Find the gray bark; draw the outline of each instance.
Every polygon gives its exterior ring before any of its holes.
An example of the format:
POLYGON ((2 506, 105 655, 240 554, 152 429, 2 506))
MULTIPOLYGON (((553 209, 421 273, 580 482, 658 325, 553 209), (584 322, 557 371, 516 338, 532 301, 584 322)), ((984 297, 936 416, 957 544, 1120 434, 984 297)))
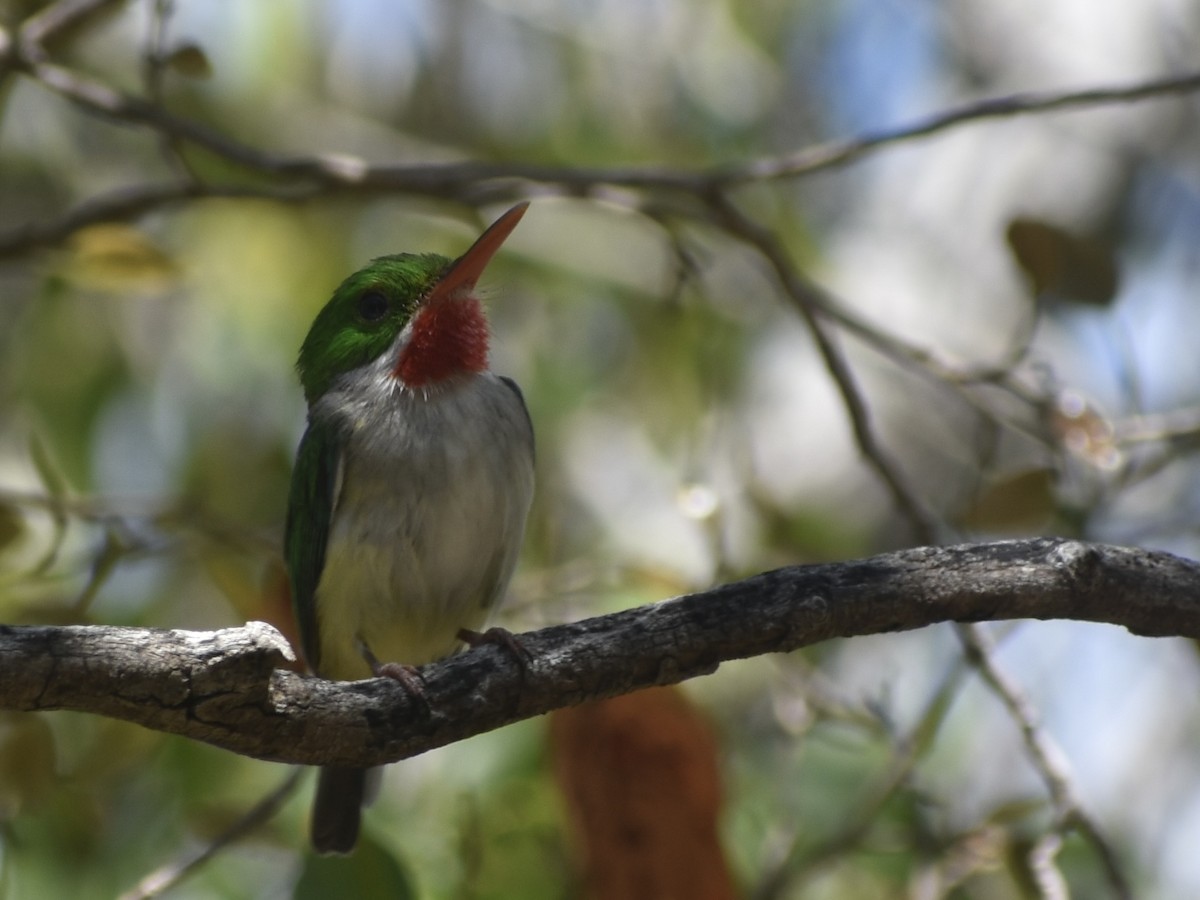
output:
POLYGON ((29 711, 63 709, 107 715, 263 759, 302 764, 369 766, 393 761, 569 705, 709 674, 725 660, 793 650, 829 639, 919 628, 940 622, 1021 619, 1072 619, 1121 625, 1136 635, 1200 637, 1200 564, 1164 553, 1058 539, 1038 539, 905 550, 852 562, 786 567, 700 593, 520 635, 533 660, 524 668, 511 650, 488 645, 424 667, 425 703, 391 679, 333 683, 278 668, 295 657, 283 637, 264 622, 205 633, 101 626, 0 626, 0 709, 29 711))

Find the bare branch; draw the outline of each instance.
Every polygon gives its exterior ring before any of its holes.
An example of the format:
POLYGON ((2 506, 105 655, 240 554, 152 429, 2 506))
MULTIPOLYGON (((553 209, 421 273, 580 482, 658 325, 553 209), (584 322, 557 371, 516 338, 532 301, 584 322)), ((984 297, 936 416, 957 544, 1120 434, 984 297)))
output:
POLYGON ((840 827, 814 847, 806 847, 797 833, 792 843, 773 865, 768 867, 751 895, 754 900, 773 900, 794 893, 799 885, 807 883, 828 865, 863 844, 872 827, 876 824, 885 805, 909 782, 922 754, 941 726, 949 710, 952 700, 963 686, 967 663, 965 657, 958 657, 942 679, 908 733, 892 735, 891 757, 882 775, 870 785, 859 800, 843 817, 840 827))
POLYGON ((728 185, 799 176, 847 164, 878 148, 938 133, 966 122, 1081 109, 1200 91, 1200 72, 1193 72, 1121 85, 1068 91, 1027 92, 975 101, 896 128, 814 146, 786 156, 730 167, 721 183, 728 185))
MULTIPOLYGON (((1096 851, 1115 896, 1124 900, 1133 896, 1127 879, 1117 859, 1117 853, 1079 799, 1066 755, 1041 725, 1037 712, 1021 687, 1000 668, 994 657, 994 645, 989 635, 975 625, 961 625, 957 630, 967 658, 1003 703, 1008 713, 1021 730, 1022 738, 1031 761, 1045 783, 1052 803, 1059 830, 1076 829, 1096 851)), ((1035 871, 1044 878, 1056 872, 1052 865, 1053 853, 1046 853, 1047 846, 1042 846, 1035 871)), ((1045 896, 1061 896, 1048 891, 1045 896)))
POLYGON ((305 770, 298 768, 291 771, 278 787, 265 796, 246 813, 196 853, 182 860, 165 865, 143 877, 135 887, 121 895, 119 900, 146 900, 163 895, 199 869, 225 848, 243 838, 271 819, 294 793, 301 781, 305 770))
POLYGON ((7 627, 0 631, 0 708, 18 710, 70 709, 117 717, 263 759, 303 764, 373 765, 391 762, 558 708, 712 673, 722 661, 796 649, 827 639, 918 628, 938 622, 1022 618, 1068 618, 1121 625, 1139 635, 1200 637, 1200 564, 1158 552, 1049 538, 902 551, 853 562, 784 568, 696 594, 522 635, 536 662, 527 672, 499 647, 484 647, 422 668, 430 709, 385 678, 343 684, 275 669, 292 656, 284 640, 264 623, 209 633, 98 627, 7 627))
POLYGON ((803 277, 793 264, 787 251, 772 233, 745 215, 722 195, 712 195, 712 204, 716 215, 725 228, 758 250, 773 269, 788 298, 808 326, 827 369, 842 398, 860 451, 885 484, 899 508, 912 525, 920 541, 934 541, 939 531, 936 519, 924 508, 894 462, 877 439, 865 400, 845 356, 823 321, 824 307, 820 290, 803 277))
POLYGON ((19 32, 23 53, 27 58, 40 59, 46 54, 45 45, 59 35, 80 27, 92 16, 117 5, 124 0, 59 0, 48 5, 24 21, 19 32))
POLYGON ((40 224, 29 222, 0 233, 0 259, 20 255, 37 248, 59 244, 76 232, 90 225, 131 220, 153 211, 170 207, 185 201, 209 198, 228 198, 233 197, 271 199, 283 202, 295 202, 315 195, 313 191, 285 190, 244 186, 202 185, 190 182, 135 185, 115 190, 89 198, 58 218, 40 224))
POLYGON ((373 165, 360 158, 336 153, 297 156, 275 153, 238 141, 204 124, 173 114, 156 102, 121 92, 100 80, 52 62, 43 44, 48 36, 108 4, 111 0, 62 0, 24 23, 13 46, 3 48, 4 66, 27 74, 88 112, 114 121, 148 128, 173 142, 187 142, 273 181, 259 187, 201 186, 187 181, 178 185, 133 187, 123 196, 95 198, 63 219, 40 226, 23 224, 0 234, 0 258, 58 241, 84 225, 128 218, 189 198, 204 196, 257 196, 280 199, 305 199, 365 192, 433 197, 474 205, 509 200, 534 190, 572 196, 609 196, 617 189, 673 194, 692 203, 729 189, 764 180, 799 177, 850 162, 885 146, 931 135, 974 120, 1060 111, 1174 95, 1200 89, 1200 72, 1109 87, 1073 91, 1019 94, 981 100, 890 130, 817 145, 791 154, 690 171, 668 166, 593 168, 511 163, 460 162, 407 165, 373 165))

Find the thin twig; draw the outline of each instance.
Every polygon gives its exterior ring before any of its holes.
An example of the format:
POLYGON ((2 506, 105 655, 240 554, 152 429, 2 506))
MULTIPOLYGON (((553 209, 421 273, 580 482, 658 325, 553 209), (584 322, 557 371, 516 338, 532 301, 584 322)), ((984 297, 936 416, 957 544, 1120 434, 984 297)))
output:
POLYGON ((857 137, 828 142, 784 156, 728 167, 724 178, 715 179, 715 186, 729 186, 772 179, 791 178, 845 165, 880 147, 935 134, 966 122, 1079 109, 1188 93, 1200 90, 1200 70, 1126 84, 1075 90, 1020 93, 974 101, 892 129, 885 129, 857 137))
POLYGON ((1052 737, 1042 728, 1036 711, 1022 689, 997 664, 994 657, 994 643, 986 631, 976 625, 959 624, 956 630, 967 656, 1005 707, 1018 726, 1029 757, 1045 783, 1054 809, 1059 829, 1074 829, 1094 848, 1114 896, 1123 900, 1132 900, 1131 888, 1114 849, 1078 798, 1067 758, 1052 737))
POLYGON ((1051 832, 1043 835, 1028 852, 1027 861, 1031 876, 1042 900, 1070 900, 1070 892, 1065 878, 1055 862, 1055 858, 1063 846, 1060 834, 1051 832))
MULTIPOLYGON (((988 98, 894 129, 824 144, 787 155, 691 171, 665 166, 592 168, 480 162, 374 166, 357 157, 335 154, 300 156, 277 154, 240 142, 210 127, 170 113, 155 102, 117 91, 106 83, 51 61, 44 45, 47 38, 112 0, 62 0, 22 24, 15 47, 7 48, 6 64, 31 76, 85 110, 125 124, 144 126, 177 141, 186 141, 256 173, 290 181, 306 196, 333 195, 360 191, 409 193, 474 203, 506 199, 534 185, 569 196, 589 196, 616 188, 678 193, 695 198, 712 196, 721 189, 769 179, 797 177, 848 162, 881 147, 934 134, 968 121, 1081 108, 1200 90, 1200 72, 1112 87, 988 98)), ((0 236, 0 256, 36 245, 27 225, 0 236)), ((34 229, 44 243, 82 226, 77 215, 71 220, 34 229)), ((141 212, 178 201, 182 187, 169 191, 146 192, 141 212)), ((128 206, 114 204, 107 208, 119 219, 131 215, 128 206)), ((190 196, 228 194, 226 189, 197 190, 190 196)), ((95 215, 105 207, 92 207, 95 215)))
POLYGON ((42 223, 25 223, 0 234, 0 259, 20 255, 40 247, 55 246, 84 228, 95 224, 133 220, 152 211, 173 206, 186 201, 227 198, 270 199, 279 202, 299 202, 313 197, 313 191, 274 189, 236 185, 219 185, 178 182, 172 183, 134 185, 91 197, 58 218, 42 223))
MULTIPOLYGON (((167 39, 170 20, 174 13, 174 0, 154 0, 143 59, 143 76, 147 98, 154 105, 165 108, 165 80, 168 73, 168 62, 167 39)), ((201 181, 185 155, 180 140, 172 134, 163 133, 159 140, 162 156, 173 172, 185 182, 197 182, 201 181)))
POLYGON ((89 17, 125 0, 59 0, 48 5, 24 21, 18 31, 23 54, 28 58, 32 56, 39 60, 45 58, 47 42, 58 35, 82 24, 89 17))
POLYGON ((817 290, 797 270, 786 250, 773 233, 747 216, 722 194, 712 194, 709 201, 719 224, 757 250, 773 269, 787 297, 808 326, 824 363, 842 398, 859 450, 887 487, 900 510, 912 526, 919 541, 932 542, 941 530, 936 520, 922 505, 894 462, 877 439, 865 399, 844 354, 825 325, 817 290))
POLYGON ((184 880, 226 847, 241 839, 274 817, 294 792, 305 773, 305 768, 295 767, 278 787, 264 797, 244 815, 212 840, 198 853, 188 858, 165 865, 143 877, 136 886, 120 896, 120 900, 147 900, 161 895, 184 880))
POLYGON ((954 661, 909 732, 894 738, 891 758, 884 773, 854 808, 843 817, 843 824, 818 845, 804 852, 797 841, 763 876, 752 894, 753 900, 771 900, 794 893, 799 883, 811 880, 823 867, 861 844, 878 821, 881 811, 900 789, 908 783, 922 753, 941 727, 950 709, 953 698, 963 686, 966 661, 961 656, 954 661))

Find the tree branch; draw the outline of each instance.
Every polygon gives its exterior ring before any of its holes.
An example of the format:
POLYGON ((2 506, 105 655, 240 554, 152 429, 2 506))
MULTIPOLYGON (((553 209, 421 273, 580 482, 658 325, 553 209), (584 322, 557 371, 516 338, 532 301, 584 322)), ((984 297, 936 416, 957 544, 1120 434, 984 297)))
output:
MULTIPOLYGON (((1001 669, 995 661, 995 643, 986 632, 974 625, 959 625, 958 634, 968 659, 1004 704, 1010 716, 1019 727, 1030 760, 1045 782, 1055 814, 1057 831, 1073 826, 1095 849, 1104 873, 1118 898, 1131 898, 1133 894, 1118 860, 1118 854, 1079 798, 1065 753, 1041 726, 1038 714, 1020 686, 1001 669)), ((1034 872, 1054 884, 1061 877, 1053 863, 1053 856, 1057 849, 1045 844, 1036 848, 1031 860, 1034 872)))
POLYGON ((723 195, 713 195, 712 202, 714 213, 728 230, 756 248, 769 263, 792 305, 804 320, 845 407, 857 445, 870 465, 886 486, 897 506, 913 528, 918 540, 929 542, 938 538, 938 521, 926 510, 878 439, 872 423, 866 399, 842 350, 823 322, 824 307, 819 289, 808 281, 793 265, 786 249, 770 230, 751 220, 723 195))
POLYGON ((971 101, 898 127, 816 145, 785 156, 764 159, 728 168, 725 183, 732 184, 782 178, 790 178, 848 164, 877 148, 939 133, 966 122, 1081 109, 1200 91, 1200 70, 1127 84, 1063 91, 1028 92, 971 101))
POLYGON ((0 708, 23 711, 66 709, 112 716, 263 759, 302 764, 373 765, 394 761, 562 707, 712 673, 722 661, 793 650, 828 639, 911 629, 947 621, 1064 618, 1121 625, 1137 635, 1200 637, 1200 564, 1164 553, 1050 538, 899 551, 854 562, 782 568, 707 591, 522 635, 535 661, 527 672, 500 647, 484 647, 423 667, 429 709, 389 679, 334 683, 275 668, 293 657, 283 637, 263 622, 209 633, 107 627, 5 627, 0 630, 0 708))
POLYGON ((0 31, 0 72, 19 71, 89 113, 124 125, 145 128, 172 141, 188 143, 271 180, 264 185, 198 184, 188 179, 177 184, 141 185, 92 198, 56 220, 40 224, 24 223, 0 232, 0 258, 51 245, 87 224, 127 219, 189 199, 211 196, 253 196, 290 200, 364 193, 424 196, 477 205, 528 195, 535 184, 544 192, 572 196, 601 196, 633 202, 617 191, 657 192, 693 200, 762 181, 796 178, 850 163, 881 148, 933 135, 971 121, 1073 110, 1173 96, 1200 90, 1200 71, 1083 90, 1015 94, 976 100, 891 129, 821 143, 787 154, 690 170, 664 165, 632 167, 585 167, 468 161, 373 165, 358 157, 336 153, 297 155, 272 152, 233 138, 203 123, 174 114, 156 101, 118 90, 99 79, 52 61, 46 40, 110 4, 112 0, 60 0, 28 20, 17 30, 15 41, 0 31))

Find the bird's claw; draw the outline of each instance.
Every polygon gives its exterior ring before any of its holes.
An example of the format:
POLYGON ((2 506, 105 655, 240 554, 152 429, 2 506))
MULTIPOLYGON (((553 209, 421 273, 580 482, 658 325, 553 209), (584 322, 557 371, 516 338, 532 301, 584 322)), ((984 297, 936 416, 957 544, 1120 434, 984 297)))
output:
POLYGON ((492 644, 506 648, 516 660, 523 674, 528 672, 534 659, 533 655, 528 649, 516 636, 506 629, 498 626, 493 626, 482 632, 478 632, 464 628, 459 629, 457 633, 458 639, 473 649, 485 644, 492 644))
POLYGON ((399 683, 411 697, 421 705, 427 714, 432 711, 425 688, 425 683, 417 668, 411 665, 393 662, 381 663, 363 641, 359 646, 363 657, 370 667, 374 676, 389 678, 399 683))
POLYGON ((377 666, 373 674, 377 677, 386 677, 398 682, 414 697, 422 700, 426 700, 425 684, 418 670, 411 665, 389 662, 377 666))

